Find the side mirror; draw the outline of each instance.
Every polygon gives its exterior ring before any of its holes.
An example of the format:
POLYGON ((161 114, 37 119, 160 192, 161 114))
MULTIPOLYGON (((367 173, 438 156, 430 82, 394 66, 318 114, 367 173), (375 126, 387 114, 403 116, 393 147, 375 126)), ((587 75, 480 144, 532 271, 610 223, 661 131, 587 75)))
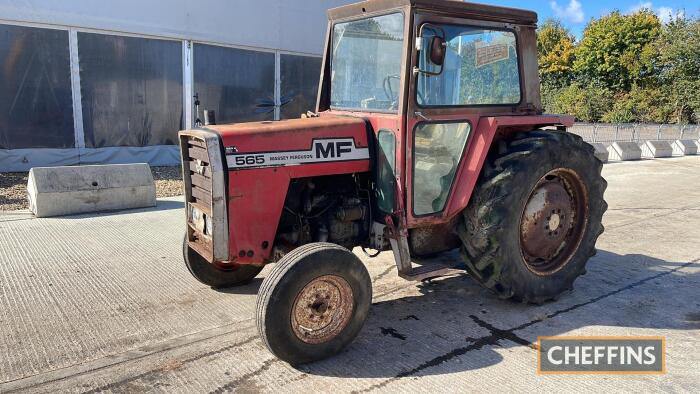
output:
POLYGON ((416 48, 419 52, 419 66, 414 68, 414 72, 424 74, 430 76, 436 76, 441 75, 443 71, 443 67, 447 52, 446 36, 444 30, 438 26, 427 23, 421 25, 416 40, 416 48))
POLYGON ((443 66, 446 54, 446 42, 444 38, 437 36, 433 36, 431 42, 429 49, 429 58, 432 63, 438 66, 443 66))

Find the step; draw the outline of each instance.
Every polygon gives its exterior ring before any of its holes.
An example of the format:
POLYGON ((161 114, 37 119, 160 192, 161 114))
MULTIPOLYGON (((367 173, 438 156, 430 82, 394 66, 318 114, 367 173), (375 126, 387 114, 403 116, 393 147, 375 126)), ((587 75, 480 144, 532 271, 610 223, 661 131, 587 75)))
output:
POLYGON ((399 272, 399 276, 405 280, 416 281, 422 281, 433 278, 459 274, 464 274, 465 271, 441 264, 434 263, 427 264, 415 267, 410 271, 405 273, 399 272))

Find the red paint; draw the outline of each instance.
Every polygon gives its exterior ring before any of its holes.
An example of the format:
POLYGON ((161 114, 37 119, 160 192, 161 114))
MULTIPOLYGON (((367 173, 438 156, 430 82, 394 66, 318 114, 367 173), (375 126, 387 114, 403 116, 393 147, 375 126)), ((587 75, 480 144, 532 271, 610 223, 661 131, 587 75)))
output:
MULTIPOLYGON (((270 257, 271 252, 286 196, 290 179, 328 175, 369 172, 369 159, 360 161, 336 162, 262 168, 229 170, 228 203, 229 229, 229 248, 231 259, 242 264, 260 264, 270 257), (253 251, 253 257, 248 256, 249 251, 253 251), (263 242, 267 242, 267 248, 263 248, 263 242)), ((221 134, 225 147, 236 146, 238 153, 248 153, 310 149, 314 138, 354 137, 356 147, 368 147, 366 122, 359 118, 333 116, 321 118, 287 120, 278 122, 259 122, 211 126, 207 127, 221 134)))
MULTIPOLYGON (((468 204, 486 156, 498 132, 520 129, 526 130, 549 125, 561 125, 569 127, 574 123, 572 117, 543 115, 539 116, 506 116, 452 115, 435 116, 431 121, 469 121, 473 127, 458 170, 451 193, 444 211, 428 217, 414 217, 412 213, 412 151, 413 129, 425 119, 417 117, 408 117, 406 127, 397 114, 387 114, 329 111, 317 118, 211 126, 221 135, 225 147, 235 146, 239 153, 250 153, 309 149, 314 138, 330 138, 353 137, 357 147, 368 147, 367 123, 375 135, 381 130, 390 130, 395 133, 397 142, 397 210, 394 215, 398 217, 400 230, 449 221, 461 212, 468 204)), ((243 264, 260 264, 270 257, 278 225, 291 179, 318 176, 367 172, 370 168, 369 160, 348 161, 263 168, 229 170, 228 210, 230 235, 230 253, 232 261, 243 264), (253 251, 253 257, 248 256, 249 251, 253 251)))

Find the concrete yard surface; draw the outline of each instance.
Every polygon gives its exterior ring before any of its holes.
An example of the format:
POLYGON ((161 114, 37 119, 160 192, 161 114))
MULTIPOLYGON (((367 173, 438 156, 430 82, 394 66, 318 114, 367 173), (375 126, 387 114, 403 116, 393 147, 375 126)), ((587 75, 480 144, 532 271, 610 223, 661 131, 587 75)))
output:
POLYGON ((574 291, 563 295, 558 301, 537 306, 501 301, 463 274, 421 283, 399 280, 390 252, 371 260, 358 253, 374 278, 374 297, 369 319, 354 343, 337 357, 295 369, 271 356, 257 335, 254 318, 256 292, 269 266, 248 286, 215 291, 193 280, 182 261, 180 244, 184 228, 183 204, 176 199, 159 200, 157 208, 114 213, 37 220, 24 212, 0 215, 0 392, 250 392, 556 392, 632 392, 651 391, 700 392, 700 156, 607 164, 603 171, 610 185, 605 195, 610 207, 604 219, 606 231, 598 242, 599 253, 588 263, 588 274, 577 280, 574 291), (535 346, 538 335, 637 335, 666 336, 667 375, 538 375, 535 346))

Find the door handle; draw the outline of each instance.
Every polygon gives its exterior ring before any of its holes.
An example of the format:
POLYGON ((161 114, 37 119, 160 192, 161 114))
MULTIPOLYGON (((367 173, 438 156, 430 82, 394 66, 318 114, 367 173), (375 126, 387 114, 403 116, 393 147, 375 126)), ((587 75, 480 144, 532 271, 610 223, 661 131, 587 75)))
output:
POLYGON ((422 112, 418 111, 414 112, 414 115, 423 119, 427 121, 431 121, 431 119, 425 116, 422 112))

